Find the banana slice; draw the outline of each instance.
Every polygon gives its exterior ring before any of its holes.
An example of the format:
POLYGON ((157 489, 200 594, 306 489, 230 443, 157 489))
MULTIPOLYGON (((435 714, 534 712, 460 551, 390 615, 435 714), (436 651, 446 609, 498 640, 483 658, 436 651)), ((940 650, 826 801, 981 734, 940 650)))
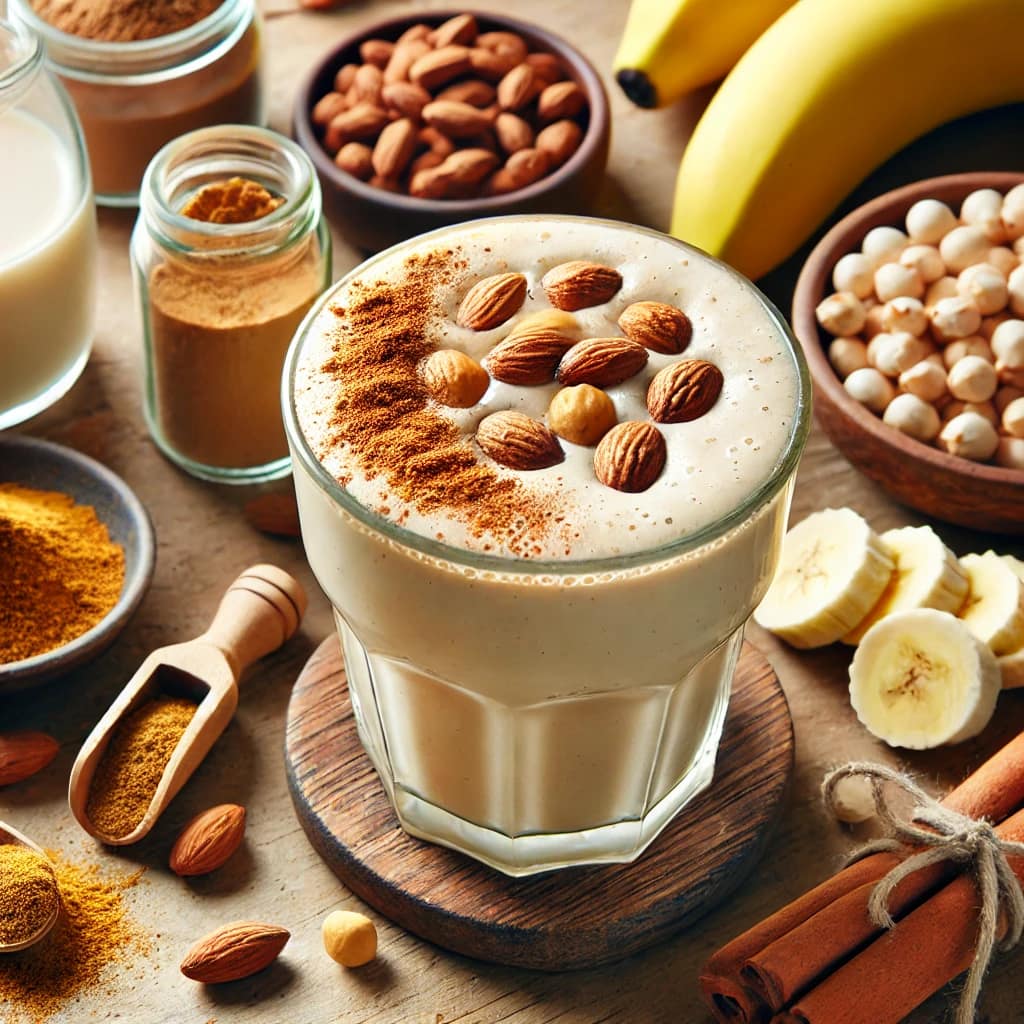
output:
MULTIPOLYGON (((1024 647, 1021 647, 1008 654, 1001 656, 998 660, 1002 674, 1002 684, 1004 689, 1024 687, 1024 647)), ((1024 583, 1024 562, 1010 555, 1002 555, 1003 559, 1024 583)))
POLYGON ((769 589, 753 616, 758 623, 797 648, 812 648, 836 642, 857 625, 874 606, 890 582, 894 569, 894 562, 882 541, 859 515, 850 508, 824 510, 807 517, 787 534, 783 542, 779 566, 769 589))
POLYGON ((968 579, 956 556, 929 526, 893 529, 882 534, 881 539, 895 560, 895 572, 884 593, 862 622, 841 639, 846 643, 855 645, 877 621, 896 612, 916 608, 928 608, 955 613, 964 603, 969 587, 968 579))
POLYGON ((850 699, 859 719, 871 733, 892 746, 921 749, 962 742, 980 732, 992 717, 1001 685, 1000 669, 991 649, 974 635, 965 622, 948 613, 928 608, 898 612, 879 621, 864 636, 850 664, 850 699))
POLYGON ((983 554, 970 554, 961 559, 961 564, 968 575, 970 587, 968 598, 958 614, 971 631, 997 655, 1009 654, 1024 646, 1024 583, 1004 558, 989 550, 983 554))
POLYGON ((998 663, 1001 673, 1003 689, 1011 689, 1024 687, 1024 648, 998 658, 998 663))
POLYGON ((1008 564, 1018 578, 1024 581, 1024 562, 1017 558, 1011 555, 1002 555, 1002 560, 1008 564))

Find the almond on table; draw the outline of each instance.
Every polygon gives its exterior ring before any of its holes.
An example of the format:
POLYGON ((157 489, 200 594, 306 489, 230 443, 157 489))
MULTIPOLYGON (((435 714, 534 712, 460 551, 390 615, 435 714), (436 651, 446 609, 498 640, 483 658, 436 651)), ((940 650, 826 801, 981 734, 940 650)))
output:
POLYGON ((169 863, 172 871, 182 877, 203 875, 222 867, 237 850, 244 837, 246 812, 243 807, 231 803, 211 808, 192 819, 180 833, 171 851, 169 863))
POLYGON ((0 734, 0 786, 12 785, 25 780, 41 771, 54 759, 59 749, 59 745, 55 739, 49 735, 38 731, 21 731, 0 734))
POLYGON ((190 979, 205 984, 216 984, 240 980, 265 969, 276 959, 290 938, 290 933, 284 928, 253 921, 243 921, 226 925, 210 933, 196 943, 187 953, 180 966, 181 973, 190 979))

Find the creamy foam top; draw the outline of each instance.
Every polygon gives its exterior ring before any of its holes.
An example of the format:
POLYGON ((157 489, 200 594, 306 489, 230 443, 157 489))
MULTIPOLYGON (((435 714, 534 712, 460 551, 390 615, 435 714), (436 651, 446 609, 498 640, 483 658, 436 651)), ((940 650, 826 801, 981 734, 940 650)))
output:
POLYGON ((568 219, 516 218, 448 229, 442 237, 407 246, 369 264, 337 288, 310 325, 295 371, 296 405, 300 427, 315 455, 361 504, 421 535, 473 550, 508 556, 584 559, 636 552, 664 545, 713 523, 739 505, 768 478, 782 456, 794 427, 799 383, 794 356, 754 291, 724 270, 664 239, 611 223, 568 219), (384 465, 376 466, 346 443, 346 386, 330 369, 337 347, 360 344, 353 332, 346 333, 345 308, 369 287, 382 294, 381 283, 400 290, 409 277, 409 256, 451 252, 451 273, 433 289, 433 308, 426 310, 424 332, 434 347, 460 349, 480 362, 528 314, 551 308, 540 282, 550 268, 571 260, 586 259, 612 266, 622 273, 623 287, 608 303, 574 312, 586 338, 622 336, 616 321, 628 304, 649 299, 680 307, 693 321, 693 338, 681 357, 651 352, 647 367, 624 383, 606 389, 620 420, 652 421, 644 403, 649 382, 660 369, 681 358, 707 359, 724 372, 723 392, 708 413, 692 422, 657 425, 668 445, 666 469, 649 489, 636 495, 611 489, 595 478, 592 449, 561 440, 565 461, 548 469, 520 472, 494 464, 472 444, 477 424, 489 413, 512 408, 542 421, 558 385, 518 386, 493 380, 479 404, 469 409, 452 409, 430 402, 431 409, 451 422, 496 478, 518 481, 508 500, 547 510, 543 528, 533 530, 529 541, 473 522, 463 505, 419 507, 417 500, 400 498, 384 465), (510 271, 525 274, 529 284, 523 308, 499 328, 478 332, 457 325, 454 317, 467 290, 482 277, 510 271))

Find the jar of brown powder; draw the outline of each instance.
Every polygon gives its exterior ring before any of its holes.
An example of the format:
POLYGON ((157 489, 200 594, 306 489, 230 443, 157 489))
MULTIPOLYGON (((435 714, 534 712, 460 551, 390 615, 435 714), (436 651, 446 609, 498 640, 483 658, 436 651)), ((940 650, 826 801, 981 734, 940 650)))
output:
POLYGON ((140 212, 132 238, 132 260, 144 329, 146 418, 153 438, 162 452, 192 475, 221 482, 251 483, 287 474, 290 461, 281 418, 280 396, 282 363, 293 333, 331 276, 330 237, 321 212, 321 190, 309 157, 290 140, 259 127, 229 125, 195 131, 165 146, 147 169, 140 196, 140 212))
POLYGON ((86 138, 97 202, 118 207, 135 205, 145 167, 161 147, 181 134, 205 126, 226 123, 263 124, 264 110, 260 78, 261 34, 256 0, 11 0, 12 14, 42 37, 49 67, 58 75, 74 102, 86 138))

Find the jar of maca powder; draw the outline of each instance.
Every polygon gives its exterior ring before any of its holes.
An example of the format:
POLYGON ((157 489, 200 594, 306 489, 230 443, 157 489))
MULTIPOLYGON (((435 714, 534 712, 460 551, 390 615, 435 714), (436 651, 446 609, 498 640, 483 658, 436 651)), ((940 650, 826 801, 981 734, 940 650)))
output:
POLYGON ((157 154, 143 178, 139 216, 132 236, 131 255, 144 332, 145 366, 145 412, 151 434, 163 453, 188 472, 200 478, 229 483, 251 483, 283 476, 290 468, 280 403, 282 365, 290 340, 313 301, 331 281, 330 235, 322 215, 320 186, 309 158, 291 141, 271 131, 251 126, 228 125, 198 130, 172 142, 157 154))
POLYGON ((10 0, 12 13, 43 39, 48 64, 71 94, 85 133, 97 201, 104 205, 129 206, 137 204, 140 184, 148 163, 162 146, 180 135, 200 127, 224 123, 263 124, 264 110, 261 83, 261 28, 255 0, 10 0))

